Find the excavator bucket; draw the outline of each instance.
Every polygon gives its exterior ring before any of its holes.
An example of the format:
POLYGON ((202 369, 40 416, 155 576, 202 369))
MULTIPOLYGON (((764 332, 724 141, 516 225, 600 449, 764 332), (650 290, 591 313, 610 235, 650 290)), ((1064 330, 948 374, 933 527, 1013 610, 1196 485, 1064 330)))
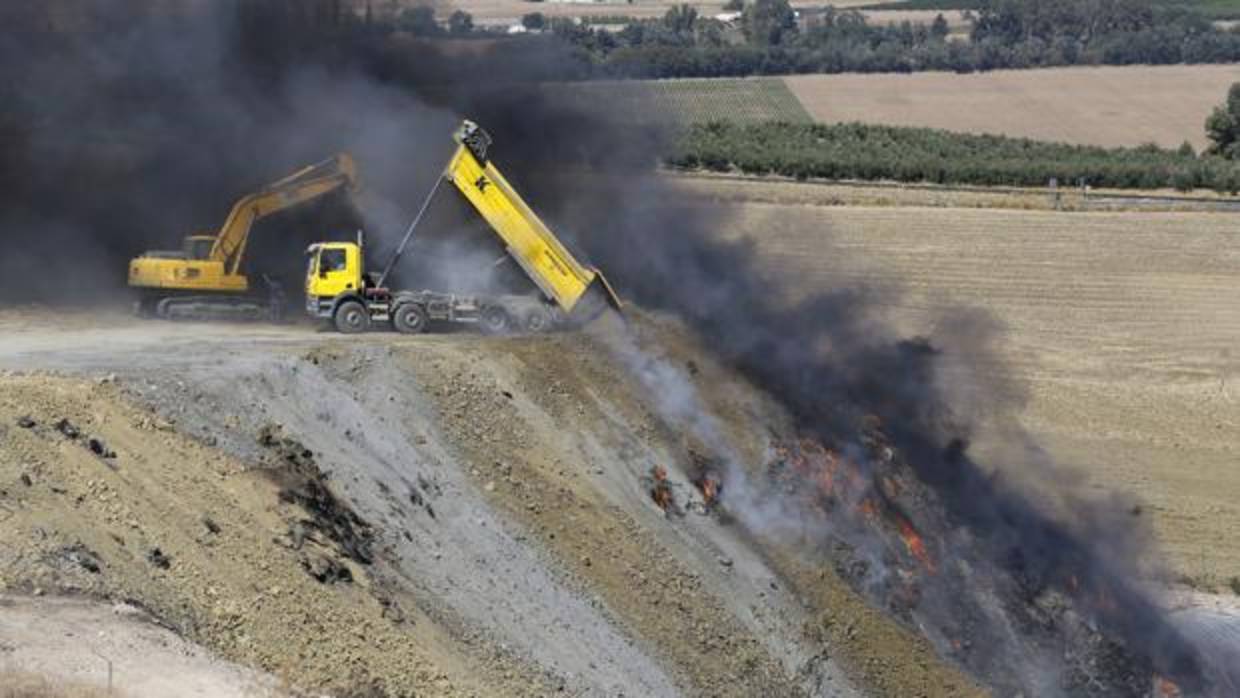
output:
POLYGON ((572 312, 596 281, 608 303, 619 310, 622 304, 599 270, 579 263, 507 181, 494 164, 487 160, 486 151, 490 144, 490 137, 472 122, 466 121, 455 135, 459 145, 443 175, 456 186, 503 240, 509 254, 535 283, 549 300, 553 300, 566 312, 572 312))

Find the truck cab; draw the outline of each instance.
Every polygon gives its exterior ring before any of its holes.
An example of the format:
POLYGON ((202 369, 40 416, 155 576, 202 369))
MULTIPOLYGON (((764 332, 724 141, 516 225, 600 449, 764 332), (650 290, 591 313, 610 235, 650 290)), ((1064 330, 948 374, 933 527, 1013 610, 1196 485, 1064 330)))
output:
POLYGON ((307 295, 320 298, 334 298, 347 292, 361 289, 363 285, 361 251, 357 244, 350 242, 327 242, 311 245, 307 252, 308 265, 306 289, 307 295))
POLYGON ((307 250, 307 270, 305 284, 307 312, 313 316, 325 319, 333 319, 337 308, 341 303, 351 299, 364 302, 363 262, 361 246, 352 242, 324 242, 311 245, 307 250))

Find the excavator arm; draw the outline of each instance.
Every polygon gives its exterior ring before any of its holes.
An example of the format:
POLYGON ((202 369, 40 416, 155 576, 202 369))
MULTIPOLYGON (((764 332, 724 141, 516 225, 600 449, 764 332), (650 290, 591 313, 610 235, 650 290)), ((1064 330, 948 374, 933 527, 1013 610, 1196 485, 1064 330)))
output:
POLYGON ((599 270, 581 263, 574 257, 513 188, 495 165, 487 159, 486 152, 491 142, 490 136, 473 122, 465 120, 454 136, 459 145, 443 173, 470 202, 504 243, 509 254, 549 300, 553 300, 566 312, 570 312, 597 280, 600 284, 608 302, 618 309, 622 307, 620 300, 599 270))
POLYGON ((235 275, 239 273, 251 228, 255 222, 266 216, 325 195, 345 186, 356 191, 358 184, 357 170, 352 157, 347 154, 340 154, 334 157, 304 168, 254 193, 245 196, 236 202, 215 239, 209 258, 224 263, 227 275, 235 275))
POLYGON ((301 169, 237 201, 217 233, 187 237, 180 252, 148 252, 130 261, 128 284, 137 291, 139 313, 171 318, 254 318, 275 316, 280 308, 279 294, 273 291, 264 299, 257 299, 241 266, 252 225, 263 217, 327 194, 346 186, 353 190, 359 185, 356 169, 351 156, 341 155, 301 169))

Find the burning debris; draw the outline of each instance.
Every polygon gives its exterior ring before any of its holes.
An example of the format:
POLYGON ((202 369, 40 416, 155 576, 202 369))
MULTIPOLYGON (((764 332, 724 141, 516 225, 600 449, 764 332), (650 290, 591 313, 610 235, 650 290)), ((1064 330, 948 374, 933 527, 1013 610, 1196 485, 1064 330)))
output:
MULTIPOLYGON (((738 487, 761 488, 760 498, 780 508, 784 520, 798 522, 803 548, 820 551, 853 586, 905 622, 925 633, 945 657, 952 657, 1006 695, 1028 692, 1089 696, 1129 696, 1149 693, 1158 665, 1138 647, 1124 642, 1125 633, 1108 631, 1120 609, 1135 606, 1135 591, 1112 585, 1087 567, 1064 579, 1038 577, 1020 557, 994 563, 965 543, 970 540, 944 513, 944 508, 904 456, 891 445, 875 420, 869 420, 861 447, 833 448, 809 436, 782 440, 773 446, 761 481, 736 483, 738 487)), ((701 493, 704 511, 727 509, 722 472, 730 472, 698 454, 691 454, 693 486, 701 493)), ((675 489, 666 469, 656 465, 647 479, 651 498, 667 512, 678 511, 675 489)), ((1158 678, 1156 695, 1181 695, 1172 680, 1158 678)))
POLYGON ((703 499, 703 504, 707 513, 713 511, 719 503, 722 492, 722 481, 717 473, 710 471, 705 471, 691 481, 701 494, 703 499))
POLYGON ((715 459, 706 456, 694 449, 690 449, 689 454, 692 466, 690 471, 695 473, 690 479, 691 484, 701 493, 703 513, 709 514, 715 510, 721 499, 723 486, 722 479, 722 464, 715 459))
POLYGON ((684 514, 676 504, 671 485, 668 479, 667 469, 661 465, 656 465, 651 467, 647 480, 648 491, 653 502, 667 514, 684 514))
POLYGON ((720 503, 723 485, 720 475, 715 470, 701 470, 695 475, 688 478, 688 482, 674 482, 667 468, 661 465, 654 465, 641 479, 643 487, 647 492, 651 499, 666 515, 682 517, 691 512, 703 515, 715 513, 720 503))
POLYGON ((1154 680, 1153 692, 1153 698, 1182 698, 1183 694, 1175 683, 1161 676, 1156 676, 1154 680))
MULTIPOLYGON (((887 547, 888 562, 900 562, 901 569, 933 575, 938 569, 927 543, 901 506, 900 495, 912 492, 911 488, 901 483, 902 474, 890 467, 894 460, 888 455, 877 463, 885 464, 889 472, 877 473, 875 461, 854 457, 847 457, 811 439, 804 438, 774 447, 775 456, 767 468, 767 476, 773 488, 804 515, 809 515, 825 525, 845 523, 852 529, 885 533, 884 538, 899 541, 899 546, 887 547)), ((883 454, 891 454, 890 449, 884 446, 883 454)))

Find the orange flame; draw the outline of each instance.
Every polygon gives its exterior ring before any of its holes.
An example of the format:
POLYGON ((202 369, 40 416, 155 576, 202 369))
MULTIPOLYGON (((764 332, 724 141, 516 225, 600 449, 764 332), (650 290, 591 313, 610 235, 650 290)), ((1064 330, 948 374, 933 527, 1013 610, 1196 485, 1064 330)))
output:
POLYGON ((669 510, 673 502, 672 492, 671 487, 667 480, 668 474, 666 469, 661 465, 655 465, 651 470, 651 474, 653 482, 650 492, 652 500, 665 512, 669 510))
POLYGON ((908 552, 921 562, 931 574, 937 570, 933 561, 930 557, 927 551, 923 540, 913 527, 912 524, 902 517, 900 517, 899 522, 900 533, 908 552))
POLYGON ((919 563, 922 570, 931 573, 937 572, 937 567, 924 540, 911 523, 891 502, 902 494, 903 484, 894 476, 871 474, 859 464, 807 437, 789 445, 781 445, 775 448, 779 464, 794 476, 791 482, 807 482, 812 486, 799 492, 810 504, 827 510, 841 502, 855 502, 849 513, 862 517, 869 523, 891 525, 897 530, 910 556, 919 563))
POLYGON ((1170 680, 1160 676, 1156 676, 1154 680, 1154 695, 1158 698, 1182 698, 1182 692, 1178 686, 1170 680))
POLYGON ((877 518, 879 512, 877 504, 874 499, 867 497, 860 502, 858 509, 863 515, 872 520, 877 518))
POLYGON ((720 490, 720 481, 713 475, 708 473, 703 475, 695 482, 702 494, 704 503, 707 508, 712 507, 717 502, 720 490))

